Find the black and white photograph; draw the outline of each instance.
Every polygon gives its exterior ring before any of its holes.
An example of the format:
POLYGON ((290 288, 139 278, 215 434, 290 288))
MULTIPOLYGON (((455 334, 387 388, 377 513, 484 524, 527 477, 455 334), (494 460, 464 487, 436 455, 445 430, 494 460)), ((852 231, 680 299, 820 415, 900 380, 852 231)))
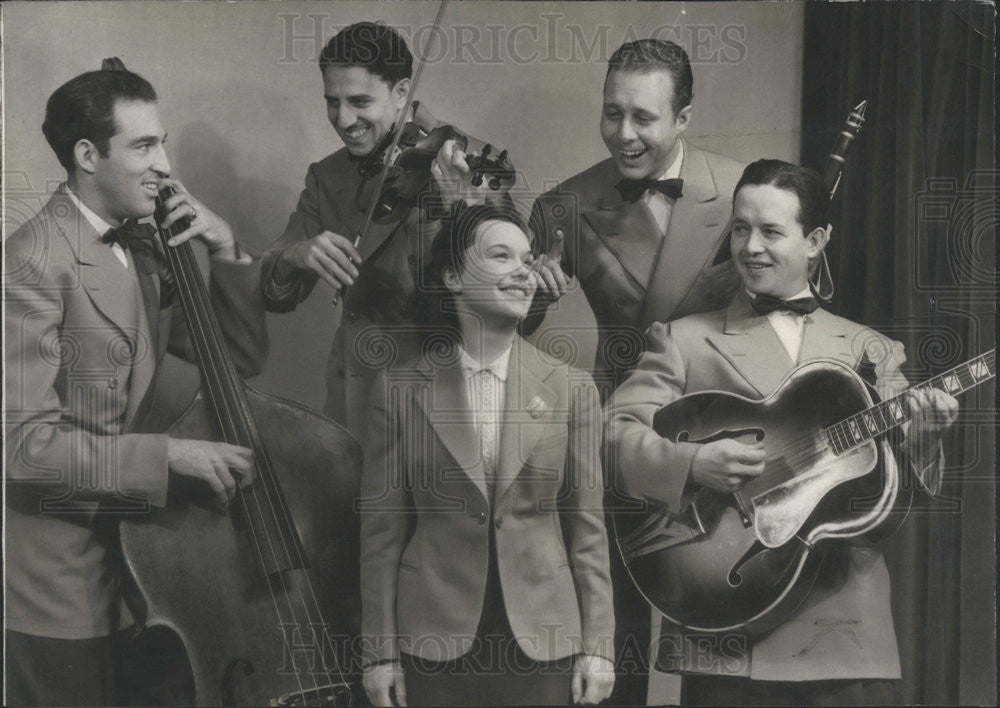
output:
POLYGON ((997 705, 996 350, 998 201, 996 5, 988 0, 723 2, 654 1, 348 0, 12 0, 1 7, 3 390, 3 705, 16 706, 768 706, 997 705))

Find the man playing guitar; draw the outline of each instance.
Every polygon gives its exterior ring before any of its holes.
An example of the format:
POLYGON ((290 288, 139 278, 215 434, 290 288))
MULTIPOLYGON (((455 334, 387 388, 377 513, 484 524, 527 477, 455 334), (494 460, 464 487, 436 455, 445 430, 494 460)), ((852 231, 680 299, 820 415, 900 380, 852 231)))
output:
MULTIPOLYGON (((671 513, 682 513, 699 488, 733 493, 765 472, 766 444, 725 438, 703 443, 669 441, 653 429, 656 411, 681 396, 700 391, 725 391, 756 400, 769 395, 795 367, 815 359, 837 360, 862 374, 884 399, 908 388, 899 366, 905 361, 902 344, 818 308, 808 286, 809 263, 820 257, 829 238, 827 191, 818 172, 775 160, 760 160, 747 167, 735 189, 731 251, 743 286, 726 309, 655 324, 647 332, 648 348, 634 372, 616 391, 606 405, 608 459, 629 495, 664 505, 671 513)), ((658 644, 658 666, 683 673, 682 703, 695 705, 814 704, 892 704, 892 679, 900 678, 899 656, 892 621, 887 567, 878 548, 844 544, 828 555, 812 592, 792 615, 764 637, 712 634, 679 636, 674 625, 666 622, 658 644)), ((957 401, 943 391, 932 389, 906 394, 911 417, 896 451, 902 470, 912 470, 922 488, 934 495, 940 487, 941 437, 957 416, 957 401)))

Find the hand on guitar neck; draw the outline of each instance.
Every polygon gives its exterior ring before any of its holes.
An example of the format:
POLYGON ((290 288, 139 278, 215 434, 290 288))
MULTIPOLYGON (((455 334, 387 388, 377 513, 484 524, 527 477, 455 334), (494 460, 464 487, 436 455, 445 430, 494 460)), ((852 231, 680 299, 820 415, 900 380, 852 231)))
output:
POLYGON ((926 469, 937 459, 942 435, 955 421, 958 411, 958 402, 954 397, 939 389, 933 388, 922 389, 916 388, 908 392, 907 399, 911 417, 909 423, 904 426, 904 441, 903 448, 916 470, 926 469))

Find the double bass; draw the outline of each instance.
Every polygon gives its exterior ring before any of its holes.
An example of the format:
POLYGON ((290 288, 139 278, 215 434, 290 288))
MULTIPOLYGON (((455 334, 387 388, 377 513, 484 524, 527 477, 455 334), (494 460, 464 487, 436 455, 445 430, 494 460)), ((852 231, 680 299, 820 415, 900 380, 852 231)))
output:
MULTIPOLYGON (((141 657, 171 663, 171 680, 193 691, 198 706, 344 706, 356 704, 362 695, 355 646, 360 630, 359 523, 353 506, 360 492, 361 453, 359 444, 344 427, 295 403, 255 391, 240 379, 224 342, 191 243, 168 247, 167 242, 189 226, 187 218, 162 228, 172 190, 166 186, 156 200, 157 232, 186 319, 201 378, 201 391, 168 430, 171 437, 220 441, 252 449, 256 474, 252 485, 240 489, 224 514, 209 495, 194 489, 181 478, 172 478, 166 507, 122 514, 118 525, 126 600, 139 628, 132 646, 141 657)), ((105 70, 126 70, 116 57, 103 62, 105 70)))
MULTIPOLYGON (((257 392, 240 380, 222 336, 191 244, 169 247, 165 243, 188 226, 182 219, 158 234, 185 314, 203 385, 193 402, 168 431, 171 437, 223 441, 253 450, 256 475, 252 485, 239 490, 226 513, 221 513, 210 495, 196 493, 180 479, 172 479, 167 506, 123 517, 118 527, 123 558, 134 592, 131 609, 142 629, 136 646, 179 646, 186 659, 197 705, 352 705, 358 696, 358 666, 352 650, 360 627, 358 564, 359 526, 353 506, 360 490, 360 446, 343 427, 297 404, 257 392)), ((159 225, 166 216, 164 203, 172 191, 166 187, 157 199, 156 219, 159 225)))

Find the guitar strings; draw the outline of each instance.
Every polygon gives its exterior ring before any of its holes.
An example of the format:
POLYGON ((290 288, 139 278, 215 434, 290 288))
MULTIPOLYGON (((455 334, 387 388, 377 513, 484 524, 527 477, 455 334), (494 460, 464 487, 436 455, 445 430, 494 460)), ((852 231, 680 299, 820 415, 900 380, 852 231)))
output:
MULTIPOLYGON (((769 452, 765 459, 765 470, 768 463, 773 463, 784 460, 790 470, 820 460, 828 450, 838 457, 870 440, 879 441, 891 430, 910 420, 911 416, 907 408, 903 408, 904 418, 894 422, 883 431, 875 435, 865 428, 868 437, 861 438, 838 453, 833 448, 831 442, 831 431, 838 425, 845 424, 849 419, 880 406, 899 401, 911 392, 936 389, 934 382, 980 360, 987 368, 987 376, 974 380, 970 386, 962 388, 958 393, 962 393, 994 377, 990 370, 995 368, 995 349, 994 349, 944 373, 913 386, 894 396, 822 429, 821 433, 816 433, 791 441, 779 449, 769 452)), ((769 489, 771 484, 776 481, 785 482, 789 477, 785 470, 779 468, 763 474, 749 482, 747 486, 762 487, 769 489)))

